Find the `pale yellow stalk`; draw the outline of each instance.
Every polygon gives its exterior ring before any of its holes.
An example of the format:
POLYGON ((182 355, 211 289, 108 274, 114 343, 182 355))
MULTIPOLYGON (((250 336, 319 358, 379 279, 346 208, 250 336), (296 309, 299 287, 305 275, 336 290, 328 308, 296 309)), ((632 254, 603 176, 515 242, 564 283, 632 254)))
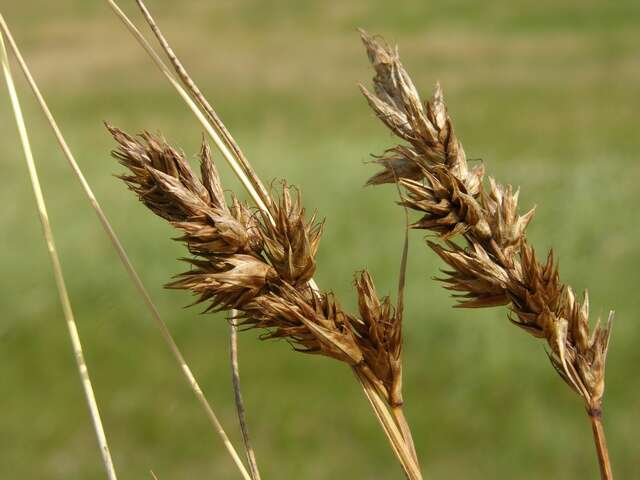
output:
POLYGON ((234 393, 234 397, 238 419, 243 439, 249 469, 253 480, 261 480, 261 478, 257 462, 256 455, 251 442, 243 399, 241 391, 240 380, 238 354, 238 328, 236 321, 238 314, 237 310, 232 310, 230 322, 230 362, 232 377, 232 382, 234 393))
MULTIPOLYGON (((174 77, 169 69, 133 23, 113 0, 106 1, 125 26, 136 39, 176 90, 180 96, 191 110, 209 135, 225 159, 259 208, 271 217, 266 205, 258 191, 258 189, 266 195, 261 184, 256 188, 249 177, 245 173, 241 163, 232 152, 223 132, 218 132, 194 102, 187 92, 174 77)), ((237 329, 232 324, 230 332, 231 366, 235 403, 252 480, 261 480, 255 454, 251 444, 242 397, 240 389, 237 352, 237 329)), ((139 3, 143 10, 150 19, 150 16, 143 3, 139 3)))
POLYGON ((96 213, 106 233, 131 279, 142 297, 158 327, 164 340, 178 363, 189 385, 204 409, 211 424, 222 440, 238 469, 245 480, 251 480, 251 477, 227 435, 200 387, 171 334, 140 278, 128 257, 125 250, 93 193, 62 134, 15 42, 2 15, 0 13, 0 28, 6 37, 33 92, 54 133, 63 153, 77 178, 81 184, 85 194, 96 213))
POLYGON ((180 84, 153 48, 137 28, 120 8, 114 0, 106 0, 116 15, 144 49, 150 57, 174 88, 193 113, 212 140, 243 185, 257 205, 263 211, 268 212, 267 208, 260 196, 243 170, 240 164, 230 150, 220 134, 215 130, 184 88, 180 84))
POLYGON ((28 135, 27 129, 12 75, 2 33, 0 33, 0 57, 10 99, 30 178, 39 216, 53 269, 55 280, 75 359, 100 450, 103 464, 109 480, 118 480, 110 452, 89 373, 84 356, 81 340, 79 335, 56 247, 43 193, 40 183, 28 135))

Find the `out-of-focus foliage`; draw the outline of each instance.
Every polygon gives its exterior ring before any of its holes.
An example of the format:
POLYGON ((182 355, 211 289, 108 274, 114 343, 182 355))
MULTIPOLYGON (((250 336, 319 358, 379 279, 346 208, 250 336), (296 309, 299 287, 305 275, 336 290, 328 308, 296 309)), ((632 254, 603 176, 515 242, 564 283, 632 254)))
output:
MULTIPOLYGON (((361 188, 374 169, 362 163, 392 143, 355 86, 369 81, 370 71, 355 28, 362 27, 400 45, 404 64, 420 91, 429 92, 439 79, 470 163, 484 161, 500 181, 522 186, 521 208, 538 207, 528 235, 541 251, 553 245, 562 261, 563 278, 578 289, 588 286, 595 315, 616 309, 607 369, 606 424, 614 471, 621 479, 637 476, 637 428, 632 420, 640 408, 640 385, 633 367, 640 362, 637 283, 640 260, 638 215, 634 208, 640 179, 637 100, 640 96, 640 60, 636 46, 640 9, 633 1, 421 2, 159 1, 148 2, 175 47, 264 180, 284 177, 304 191, 306 205, 327 219, 315 277, 323 288, 332 288, 352 312, 356 310, 351 271, 367 266, 381 295, 395 291, 401 251, 403 219, 394 188, 361 188)), ((406 409, 425 468, 432 478, 594 478, 597 470, 588 425, 577 400, 549 368, 541 345, 511 326, 500 309, 471 314, 452 309, 452 301, 430 277, 441 264, 414 231, 407 275, 404 374, 406 409)), ((112 175, 123 170, 108 155, 114 144, 100 122, 107 120, 131 131, 155 127, 195 160, 201 133, 196 122, 102 1, 4 2, 1 8, 92 185, 227 428, 236 435, 227 350, 227 326, 222 316, 202 316, 181 308, 192 300, 186 293, 162 290, 182 253, 166 223, 148 214, 112 175)), ((122 478, 145 478, 152 467, 160 478, 236 477, 234 467, 208 425, 109 246, 35 106, 23 96, 59 249, 116 464, 122 478)), ((104 478, 74 365, 7 99, 0 96, 0 206, 0 305, 0 478, 104 478)), ((258 460, 265 478, 400 478, 401 474, 348 368, 318 358, 293 356, 285 342, 258 342, 252 331, 241 336, 240 359, 245 398, 258 460)), ((228 169, 220 167, 225 184, 240 192, 228 169)))

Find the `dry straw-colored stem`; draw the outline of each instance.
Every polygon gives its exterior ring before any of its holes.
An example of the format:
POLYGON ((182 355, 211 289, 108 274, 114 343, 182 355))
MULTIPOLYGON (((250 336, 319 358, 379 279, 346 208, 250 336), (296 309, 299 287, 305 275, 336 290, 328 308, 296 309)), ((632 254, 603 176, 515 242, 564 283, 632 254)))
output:
POLYGON ((2 33, 0 31, 0 55, 6 83, 30 178, 43 233, 52 265, 56 284, 74 355, 95 432, 103 463, 109 480, 116 480, 117 476, 101 419, 97 402, 84 355, 81 341, 75 320, 55 242, 47 211, 46 204, 40 182, 29 139, 26 125, 13 79, 2 33))
POLYGON ((252 444, 249 432, 248 424, 246 418, 246 412, 241 391, 238 354, 238 328, 236 322, 236 318, 238 314, 237 310, 232 310, 230 321, 230 361, 232 377, 232 381, 237 414, 240 426, 251 475, 254 480, 260 480, 260 475, 255 453, 252 444))
MULTIPOLYGON (((248 189, 251 195, 255 194, 258 205, 270 206, 271 201, 268 193, 239 147, 233 138, 197 86, 192 80, 171 48, 145 5, 141 0, 136 1, 146 20, 170 60, 181 80, 192 94, 206 115, 211 125, 233 155, 223 154, 235 172, 239 172, 238 164, 243 173, 242 181, 246 186, 251 185, 253 190, 248 189)), ((237 345, 237 327, 232 319, 230 331, 231 365, 235 404, 248 463, 253 480, 259 480, 260 476, 255 453, 252 447, 240 385, 237 345)), ((135 26, 126 18, 121 18, 125 24, 139 40, 144 40, 141 35, 137 35, 135 26)), ((156 63, 165 74, 168 70, 161 61, 156 63)), ((210 133, 217 146, 219 143, 218 138, 210 133)), ((161 60, 158 56, 151 55, 154 60, 161 60)), ((149 53, 154 52, 149 44, 149 53)), ((175 82, 171 82, 175 86, 179 85, 175 82)), ((233 310, 232 318, 236 316, 233 310)))
POLYGON ((414 458, 411 450, 408 446, 403 435, 395 421, 390 414, 386 404, 377 393, 376 387, 357 369, 353 369, 364 391, 366 397, 370 403, 389 440, 394 452, 399 459, 406 475, 411 480, 419 480, 423 478, 420 468, 414 458))
POLYGON ((230 150, 243 171, 245 176, 254 188, 259 198, 266 207, 271 207, 271 199, 269 194, 250 163, 245 156, 240 147, 203 94, 197 85, 190 76, 164 36, 147 7, 142 0, 136 0, 137 3, 144 17, 148 24, 174 68, 175 71, 186 88, 193 96, 196 101, 200 106, 213 127, 223 140, 226 145, 230 150))
POLYGON ((597 411, 597 412, 588 413, 591 423, 596 450, 598 458, 601 477, 604 480, 612 480, 613 476, 609 456, 602 420, 601 412, 597 411))
POLYGON ((106 0, 112 10, 147 53, 189 108, 203 127, 223 156, 252 198, 261 210, 268 211, 267 207, 258 194, 252 182, 249 178, 221 135, 208 120, 206 116, 199 109, 187 92, 174 77, 169 69, 137 28, 117 4, 114 0, 106 0))
MULTIPOLYGON (((116 3, 111 0, 106 0, 116 15, 149 55, 156 65, 169 81, 203 126, 249 193, 263 209, 269 204, 269 198, 264 187, 246 160, 239 148, 193 82, 189 85, 197 93, 196 99, 204 109, 211 124, 194 103, 187 92, 183 89, 159 56, 137 28, 116 3)), ((237 370, 237 349, 232 351, 232 361, 231 365, 236 407, 251 475, 254 480, 259 480, 260 476, 253 449, 252 449, 242 401, 242 396, 239 390, 239 374, 237 370)), ((171 50, 159 31, 146 7, 142 2, 137 2, 154 32, 172 54, 171 50)), ((237 332, 233 326, 230 333, 232 348, 235 343, 237 332)), ((182 67, 176 57, 172 55, 176 66, 182 67)), ((189 78, 183 68, 184 75, 180 78, 189 78)))
POLYGON ((402 405, 391 406, 391 413, 397 426, 399 429, 410 451, 414 461, 417 463, 418 461, 417 453, 415 447, 410 426, 408 422, 402 405))
MULTIPOLYGON (((241 181, 265 216, 275 225, 271 209, 265 206, 272 204, 269 196, 259 195, 257 191, 265 192, 261 183, 242 154, 239 148, 210 105, 203 96, 173 52, 148 11, 142 2, 138 2, 144 15, 184 84, 196 99, 205 112, 210 123, 206 122, 202 112, 196 108, 193 102, 173 77, 157 54, 133 24, 117 6, 113 0, 107 0, 116 14, 123 22, 149 55, 168 80, 191 109, 221 152, 226 161, 230 163, 234 171, 241 181), (237 167, 244 164, 243 168, 237 167)), ((413 458, 413 464, 418 465, 413 451, 411 440, 406 440, 401 436, 403 440, 400 447, 406 455, 399 455, 402 464, 406 464, 406 458, 413 458)), ((379 393, 379 388, 375 387, 368 394, 375 396, 384 405, 383 396, 379 393)), ((388 429, 394 427, 397 431, 398 426, 394 423, 392 427, 383 427, 389 439, 393 443, 393 433, 388 429)), ((415 471, 419 472, 419 468, 410 466, 406 469, 415 477, 415 471)), ((319 292, 312 278, 308 281, 314 291, 319 292)), ((409 433, 406 421, 404 426, 405 434, 409 433)), ((397 416, 399 423, 404 418, 397 416)))
POLYGON ((222 440, 238 469, 245 480, 252 480, 247 470, 210 405, 165 323, 147 291, 116 234, 91 189, 73 155, 33 77, 13 38, 4 18, 0 14, 0 27, 6 37, 13 52, 16 57, 28 83, 34 94, 74 174, 81 184, 82 188, 123 265, 151 313, 162 336, 178 364, 193 392, 205 411, 212 426, 222 440))

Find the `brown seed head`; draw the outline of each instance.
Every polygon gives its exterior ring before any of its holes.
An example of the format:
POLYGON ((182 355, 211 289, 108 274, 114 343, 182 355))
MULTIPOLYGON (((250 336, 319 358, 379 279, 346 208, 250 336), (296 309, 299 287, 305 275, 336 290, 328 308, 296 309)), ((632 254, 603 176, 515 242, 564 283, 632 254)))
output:
POLYGON ((439 243, 428 241, 429 245, 449 266, 440 279, 459 301, 458 306, 472 308, 510 304, 512 322, 537 337, 546 338, 552 363, 563 379, 583 397, 590 409, 599 407, 604 388, 604 368, 611 324, 603 328, 598 323, 590 334, 587 296, 581 306, 570 288, 561 282, 552 252, 542 264, 526 239, 526 229, 534 214, 533 209, 521 216, 518 212, 518 192, 490 178, 488 191, 483 185, 484 168, 481 164, 469 170, 462 146, 455 134, 445 105, 441 87, 437 85, 432 99, 423 106, 418 93, 401 63, 397 52, 361 31, 363 41, 374 70, 374 94, 361 87, 368 102, 381 121, 396 135, 408 143, 390 149, 376 161, 384 168, 367 182, 374 185, 398 181, 405 191, 403 205, 420 213, 422 217, 411 227, 434 232, 444 241, 457 236, 464 238, 466 247, 451 242, 439 243))
POLYGON ((220 179, 206 144, 201 147, 201 180, 195 176, 183 155, 166 143, 165 139, 146 133, 134 138, 113 127, 107 127, 119 145, 113 154, 131 173, 120 177, 148 208, 183 232, 179 238, 196 258, 184 259, 192 267, 169 284, 168 288, 189 290, 197 296, 196 303, 207 303, 206 311, 240 310, 243 327, 265 329, 262 338, 285 338, 299 351, 327 356, 356 367, 381 390, 392 405, 401 405, 401 324, 388 298, 378 300, 370 276, 365 273, 357 281, 361 319, 344 312, 332 294, 314 291, 307 285, 317 268, 315 260, 323 225, 314 216, 307 219, 299 192, 284 183, 278 199, 271 203, 270 214, 255 214, 233 196, 231 206, 227 204, 220 179))

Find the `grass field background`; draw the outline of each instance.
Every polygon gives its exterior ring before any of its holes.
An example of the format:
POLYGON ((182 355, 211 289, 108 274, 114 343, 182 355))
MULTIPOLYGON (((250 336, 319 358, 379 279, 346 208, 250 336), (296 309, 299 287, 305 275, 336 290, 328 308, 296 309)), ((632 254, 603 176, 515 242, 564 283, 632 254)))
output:
MULTIPOLYGON (((529 234, 541 253, 553 245, 560 257, 563 279, 579 290, 589 287, 594 318, 613 308, 617 311, 608 364, 605 421, 615 473, 622 479, 640 478, 640 403, 639 248, 640 56, 638 45, 640 10, 637 1, 442 1, 424 2, 148 1, 170 40, 264 179, 284 178, 303 189, 306 206, 327 219, 316 280, 353 309, 352 272, 366 267, 372 271, 380 292, 395 292, 404 221, 392 188, 361 188, 374 168, 364 162, 395 142, 368 109, 356 86, 372 76, 354 28, 363 27, 399 44, 403 61, 425 98, 440 79, 458 133, 470 158, 483 160, 491 176, 522 187, 522 207, 539 206, 529 234)), ((548 365, 543 345, 508 323, 504 309, 474 312, 454 310, 446 292, 430 279, 441 266, 414 231, 409 261, 404 355, 407 412, 428 478, 582 479, 598 477, 590 429, 580 403, 548 365)), ((169 226, 149 214, 113 175, 122 170, 108 154, 113 145, 101 124, 104 119, 131 131, 158 130, 192 157, 197 151, 202 132, 175 94, 101 0, 3 2, 0 7, 92 186, 209 397, 239 447, 227 357, 228 328, 222 316, 200 316, 187 294, 163 290, 162 285, 183 267, 174 260, 184 253, 169 226)), ((206 420, 109 245, 20 78, 19 83, 62 261, 117 469, 123 479, 149 478, 150 468, 162 479, 239 478, 217 437, 209 430, 206 420)), ((100 479, 104 476, 76 372, 7 98, 0 94, 0 274, 0 477, 20 479, 100 479)), ((258 459, 265 479, 401 479, 400 471, 349 370, 327 359, 293 353, 285 342, 258 342, 256 332, 247 332, 240 340, 242 383, 258 459)), ((239 189, 226 166, 221 167, 227 187, 239 189)), ((131 2, 123 4, 140 19, 131 2)))

